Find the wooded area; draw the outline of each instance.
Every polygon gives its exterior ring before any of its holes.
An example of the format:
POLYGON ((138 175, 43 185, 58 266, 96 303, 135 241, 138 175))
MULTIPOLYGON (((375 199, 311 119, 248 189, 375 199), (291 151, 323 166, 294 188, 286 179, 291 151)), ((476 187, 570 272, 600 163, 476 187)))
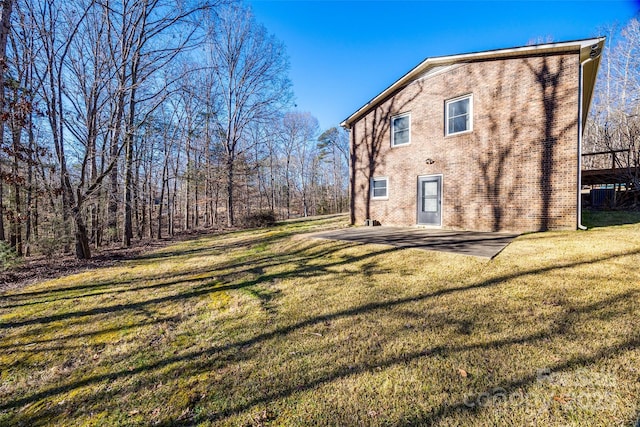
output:
POLYGON ((317 120, 310 113, 295 111, 285 46, 258 23, 244 5, 220 0, 3 0, 0 21, 0 56, 2 63, 0 102, 0 241, 19 256, 40 253, 50 256, 75 250, 77 258, 90 259, 93 248, 116 243, 129 247, 134 239, 157 239, 193 229, 253 225, 276 219, 339 212, 347 210, 348 138, 343 129, 333 128, 321 133, 317 120))
POLYGON ((619 184, 617 189, 623 192, 618 199, 618 207, 637 208, 640 185, 639 169, 640 165, 640 22, 634 18, 624 25, 613 25, 600 31, 601 35, 608 36, 598 76, 589 118, 586 125, 583 152, 587 154, 583 159, 583 169, 616 169, 616 173, 623 170, 625 185, 619 184), (603 153, 591 155, 589 153, 603 153))

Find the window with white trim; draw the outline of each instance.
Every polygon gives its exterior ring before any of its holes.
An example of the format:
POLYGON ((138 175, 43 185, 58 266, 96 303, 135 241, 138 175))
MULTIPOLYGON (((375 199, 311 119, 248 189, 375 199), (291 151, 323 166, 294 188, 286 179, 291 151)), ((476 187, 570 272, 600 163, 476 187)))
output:
POLYGON ((391 118, 391 146, 395 146, 406 145, 410 143, 410 113, 405 113, 391 118))
POLYGON ((472 110, 473 108, 472 95, 465 95, 465 96, 446 101, 445 103, 446 127, 446 135, 452 135, 460 133, 468 132, 472 130, 472 110))
POLYGON ((371 180, 371 195, 372 199, 384 199, 388 198, 388 177, 376 177, 371 180))

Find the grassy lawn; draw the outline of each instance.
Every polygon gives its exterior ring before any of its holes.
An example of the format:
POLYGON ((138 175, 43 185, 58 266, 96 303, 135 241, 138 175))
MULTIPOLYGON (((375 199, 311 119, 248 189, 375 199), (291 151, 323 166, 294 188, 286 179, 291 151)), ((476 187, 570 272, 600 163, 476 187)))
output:
POLYGON ((640 223, 640 211, 591 211, 585 210, 583 213, 583 224, 588 227, 604 227, 613 225, 628 224, 633 224, 640 223))
POLYGON ((302 234, 342 226, 345 216, 290 223, 266 230, 232 233, 182 242, 119 265, 44 282, 0 295, 0 425, 342 425, 604 425, 635 425, 640 408, 640 224, 602 227, 583 232, 551 232, 522 235, 492 261, 453 254, 312 239, 302 234))

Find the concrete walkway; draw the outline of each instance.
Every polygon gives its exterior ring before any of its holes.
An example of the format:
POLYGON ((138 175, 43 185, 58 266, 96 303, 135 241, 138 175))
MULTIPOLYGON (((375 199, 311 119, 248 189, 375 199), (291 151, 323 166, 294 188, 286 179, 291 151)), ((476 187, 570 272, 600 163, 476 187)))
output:
POLYGON ((354 227, 315 234, 314 237, 326 239, 358 242, 363 243, 389 245, 401 248, 411 248, 449 252, 491 259, 500 253, 518 234, 479 232, 442 230, 438 229, 408 228, 378 226, 376 227, 354 227))

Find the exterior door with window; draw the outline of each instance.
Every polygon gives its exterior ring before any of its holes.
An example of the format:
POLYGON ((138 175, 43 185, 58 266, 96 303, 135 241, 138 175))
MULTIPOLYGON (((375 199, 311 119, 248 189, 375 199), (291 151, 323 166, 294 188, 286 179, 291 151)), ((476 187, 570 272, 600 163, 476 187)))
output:
POLYGON ((424 177, 418 177, 417 206, 417 223, 423 225, 428 225, 441 226, 441 204, 442 180, 442 176, 426 176, 424 177))

